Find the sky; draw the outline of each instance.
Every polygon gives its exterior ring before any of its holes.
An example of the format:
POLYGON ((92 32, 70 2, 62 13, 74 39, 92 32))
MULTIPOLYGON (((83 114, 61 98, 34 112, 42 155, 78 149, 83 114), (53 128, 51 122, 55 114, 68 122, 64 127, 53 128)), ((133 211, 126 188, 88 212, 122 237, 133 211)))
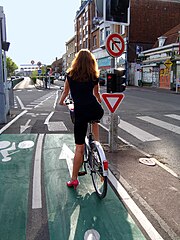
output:
POLYGON ((8 52, 5 54, 9 57, 19 66, 21 64, 30 64, 33 59, 36 64, 39 60, 43 64, 51 64, 56 58, 60 59, 66 50, 65 43, 69 40, 74 36, 74 20, 76 15, 76 11, 80 8, 81 0, 11 0, 0 0, 0 6, 2 6, 6 17, 6 25, 7 41, 10 42, 10 46, 8 52))

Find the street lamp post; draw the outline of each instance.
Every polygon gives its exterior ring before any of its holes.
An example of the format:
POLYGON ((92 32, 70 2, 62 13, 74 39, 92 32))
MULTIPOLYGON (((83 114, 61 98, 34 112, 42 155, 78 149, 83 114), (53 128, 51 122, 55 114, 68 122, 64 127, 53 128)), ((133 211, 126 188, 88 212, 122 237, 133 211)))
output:
POLYGON ((0 123, 5 123, 7 122, 6 113, 6 98, 5 89, 4 72, 4 63, 3 58, 2 43, 3 35, 2 37, 3 31, 3 25, 5 16, 3 12, 3 7, 0 6, 0 123))

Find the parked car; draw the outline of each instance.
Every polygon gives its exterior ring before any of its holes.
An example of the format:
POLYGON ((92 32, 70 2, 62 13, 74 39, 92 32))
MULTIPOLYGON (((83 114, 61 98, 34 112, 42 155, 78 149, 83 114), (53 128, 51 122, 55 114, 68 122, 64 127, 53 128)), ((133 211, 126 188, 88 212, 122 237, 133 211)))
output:
POLYGON ((106 85, 105 84, 105 79, 100 77, 99 78, 99 84, 102 86, 106 85))

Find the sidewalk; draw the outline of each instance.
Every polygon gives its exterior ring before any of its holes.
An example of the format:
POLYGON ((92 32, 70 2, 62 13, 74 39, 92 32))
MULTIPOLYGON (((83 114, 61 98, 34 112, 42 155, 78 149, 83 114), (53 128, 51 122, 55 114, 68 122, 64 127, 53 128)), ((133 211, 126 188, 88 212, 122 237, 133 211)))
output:
POLYGON ((135 149, 134 149, 121 141, 119 141, 119 150, 115 153, 111 153, 108 148, 106 139, 108 139, 107 131, 101 128, 100 131, 100 140, 104 145, 105 150, 107 158, 109 161, 111 170, 115 176, 120 182, 124 187, 131 197, 143 212, 154 227, 165 240, 169 240, 171 239, 176 240, 180 240, 180 185, 179 179, 175 177, 158 165, 150 166, 143 164, 139 162, 139 158, 146 157, 142 153, 135 149))
POLYGON ((179 93, 180 94, 180 88, 178 93, 175 93, 177 92, 169 89, 155 87, 143 86, 144 87, 136 86, 130 86, 130 85, 126 87, 126 89, 131 88, 137 89, 141 90, 139 89, 145 90, 159 92, 169 94, 178 94, 179 93))

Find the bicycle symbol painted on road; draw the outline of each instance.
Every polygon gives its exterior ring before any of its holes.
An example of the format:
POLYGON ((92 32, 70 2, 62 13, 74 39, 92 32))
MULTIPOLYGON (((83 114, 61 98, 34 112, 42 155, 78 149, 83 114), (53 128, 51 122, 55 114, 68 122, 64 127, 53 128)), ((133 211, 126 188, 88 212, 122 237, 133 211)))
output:
POLYGON ((20 149, 25 149, 32 148, 34 146, 34 142, 30 140, 25 140, 27 141, 22 141, 18 143, 17 147, 16 148, 16 143, 14 142, 12 142, 12 146, 10 141, 0 141, 0 152, 3 157, 2 162, 7 162, 11 160, 13 158, 10 156, 20 151, 20 149), (14 152, 11 152, 12 151, 14 152))

